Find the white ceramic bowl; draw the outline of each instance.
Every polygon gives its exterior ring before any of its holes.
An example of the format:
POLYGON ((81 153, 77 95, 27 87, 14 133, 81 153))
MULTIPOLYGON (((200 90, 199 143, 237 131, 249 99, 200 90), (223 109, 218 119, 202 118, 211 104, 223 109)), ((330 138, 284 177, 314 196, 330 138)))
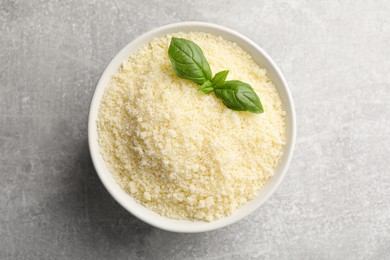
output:
POLYGON ((285 79, 276 65, 264 50, 248 38, 230 29, 214 24, 199 22, 184 22, 167 25, 153 30, 137 38, 122 49, 111 61, 101 76, 96 88, 92 101, 89 114, 88 133, 90 151, 94 166, 103 184, 116 201, 136 217, 151 225, 168 231, 189 233, 209 231, 227 226, 243 218, 257 209, 270 197, 282 180, 285 174, 292 156, 296 137, 296 127, 295 112, 292 98, 285 79), (222 219, 211 222, 196 222, 181 220, 175 220, 160 215, 146 208, 137 202, 118 185, 112 175, 109 171, 99 151, 97 128, 96 123, 99 107, 105 88, 108 84, 112 75, 124 60, 134 53, 137 49, 156 37, 175 32, 189 32, 192 31, 197 31, 209 33, 222 36, 224 39, 235 42, 250 54, 259 65, 267 70, 269 76, 276 86, 282 100, 286 114, 286 125, 287 129, 286 144, 284 148, 284 153, 274 175, 261 191, 257 197, 237 210, 231 215, 222 219))

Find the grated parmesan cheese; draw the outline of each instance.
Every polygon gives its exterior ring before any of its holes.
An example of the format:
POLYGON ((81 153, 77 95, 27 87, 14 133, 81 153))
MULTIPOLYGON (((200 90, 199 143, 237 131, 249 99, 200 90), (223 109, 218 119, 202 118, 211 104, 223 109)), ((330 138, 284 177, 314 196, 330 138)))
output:
POLYGON ((285 113, 276 89, 266 74, 265 70, 259 67, 247 53, 234 43, 214 35, 197 32, 173 34, 174 36, 192 40, 200 46, 206 57, 214 74, 222 70, 229 70, 228 80, 235 79, 249 83, 258 94, 262 102, 265 112, 259 115, 246 112, 237 112, 229 109, 212 94, 206 95, 196 90, 200 87, 191 81, 181 79, 175 75, 167 53, 172 34, 157 38, 141 48, 122 64, 107 87, 99 109, 99 114, 97 123, 99 140, 102 155, 111 172, 121 187, 139 202, 148 208, 170 218, 209 221, 215 220, 229 215, 235 210, 256 196, 273 174, 281 156, 285 140, 285 113))

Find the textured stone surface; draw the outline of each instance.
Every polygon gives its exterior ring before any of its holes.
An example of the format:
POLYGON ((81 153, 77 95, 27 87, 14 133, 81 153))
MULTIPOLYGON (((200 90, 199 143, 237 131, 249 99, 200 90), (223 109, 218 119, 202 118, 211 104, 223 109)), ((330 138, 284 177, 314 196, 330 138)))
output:
POLYGON ((23 1, 1 0, 0 6, 0 259, 256 259, 387 259, 390 254, 390 75, 390 1, 244 1, 143 1, 23 1), (249 36, 272 56, 287 77, 295 100, 298 117, 298 137, 295 155, 287 177, 273 197, 262 207, 244 220, 221 230, 198 234, 175 234, 156 229, 131 216, 114 201, 100 183, 91 163, 87 145, 87 120, 89 103, 99 76, 110 59, 127 43, 144 32, 161 25, 184 20, 196 20, 212 22, 227 26, 249 36))

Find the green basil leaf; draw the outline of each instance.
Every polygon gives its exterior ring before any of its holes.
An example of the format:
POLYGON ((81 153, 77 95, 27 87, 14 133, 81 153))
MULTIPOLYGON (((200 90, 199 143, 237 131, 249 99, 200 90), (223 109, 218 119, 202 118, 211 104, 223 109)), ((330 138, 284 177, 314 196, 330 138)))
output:
POLYGON ((168 54, 175 72, 179 77, 190 80, 200 85, 201 85, 212 78, 212 73, 208 62, 204 56, 201 49, 198 45, 191 41, 185 39, 173 37, 169 47, 168 54))
POLYGON ((200 91, 205 94, 208 94, 214 91, 214 89, 212 83, 210 81, 206 81, 206 82, 202 84, 201 88, 198 89, 198 91, 200 91))
POLYGON ((225 71, 221 71, 216 74, 215 75, 212 80, 211 83, 212 81, 213 86, 217 86, 216 87, 223 85, 226 79, 229 72, 228 70, 223 70, 225 71))
POLYGON ((227 107, 233 110, 240 111, 248 111, 254 113, 263 113, 264 111, 261 103, 259 98, 253 89, 250 85, 241 81, 235 80, 230 80, 232 81, 227 81, 221 86, 214 88, 214 92, 217 97, 220 98, 227 107))

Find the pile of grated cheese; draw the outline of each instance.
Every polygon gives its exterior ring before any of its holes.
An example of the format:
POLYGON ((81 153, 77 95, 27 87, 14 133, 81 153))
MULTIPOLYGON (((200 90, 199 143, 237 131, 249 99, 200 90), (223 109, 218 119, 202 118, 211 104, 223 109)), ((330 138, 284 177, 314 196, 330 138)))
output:
POLYGON ((209 221, 215 220, 229 215, 235 210, 256 196, 264 185, 272 176, 281 156, 285 140, 285 114, 277 90, 266 74, 265 70, 259 67, 250 56, 235 43, 227 41, 218 36, 197 32, 173 34, 154 39, 123 62, 107 87, 100 106, 97 124, 100 150, 107 165, 121 187, 139 202, 148 208, 170 218, 209 221), (227 80, 236 79, 249 83, 259 96, 265 111, 262 115, 230 110, 212 94, 206 95, 198 91, 199 86, 190 81, 179 78, 174 72, 168 56, 168 48, 172 36, 184 38, 193 41, 200 46, 214 74, 222 70, 230 70, 227 80))

